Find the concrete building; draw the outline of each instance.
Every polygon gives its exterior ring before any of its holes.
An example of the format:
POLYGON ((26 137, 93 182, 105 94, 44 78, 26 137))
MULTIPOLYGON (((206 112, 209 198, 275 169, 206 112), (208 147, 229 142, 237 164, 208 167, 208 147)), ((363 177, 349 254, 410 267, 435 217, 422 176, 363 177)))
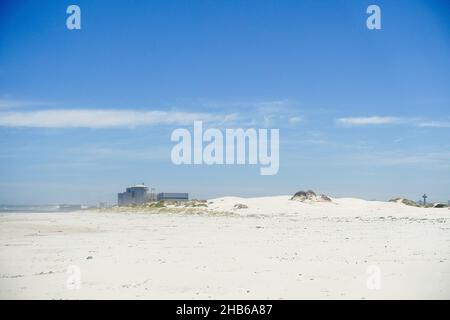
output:
POLYGON ((176 200, 181 201, 188 200, 188 193, 160 193, 156 195, 154 187, 151 190, 151 192, 148 192, 149 188, 142 183, 142 184, 137 185, 126 188, 126 192, 118 193, 118 205, 121 206, 133 205, 134 204, 138 205, 150 202, 164 200, 176 200))
POLYGON ((122 193, 118 193, 118 205, 120 206, 124 206, 134 204, 142 204, 146 202, 147 202, 147 197, 148 187, 147 187, 143 184, 139 185, 137 185, 126 188, 126 191, 122 193))
POLYGON ((186 201, 190 198, 188 198, 188 193, 158 193, 157 198, 158 201, 165 200, 171 200, 186 201))

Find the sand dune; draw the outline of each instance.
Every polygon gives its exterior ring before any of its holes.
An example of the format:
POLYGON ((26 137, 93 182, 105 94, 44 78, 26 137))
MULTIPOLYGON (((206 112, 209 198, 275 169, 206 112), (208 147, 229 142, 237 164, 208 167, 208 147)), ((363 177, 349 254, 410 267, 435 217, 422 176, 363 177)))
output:
POLYGON ((292 196, 284 196, 260 197, 254 198, 226 197, 214 199, 208 201, 208 208, 218 211, 227 211, 236 213, 240 215, 264 215, 273 216, 291 214, 309 215, 328 217, 388 216, 391 215, 397 217, 450 217, 450 212, 448 209, 420 208, 408 206, 401 203, 376 201, 370 201, 354 198, 332 198, 332 202, 303 202, 291 200, 292 196), (247 206, 247 209, 234 209, 235 204, 243 204, 247 206))
POLYGON ((380 298, 397 299, 450 299, 450 210, 416 208, 397 203, 369 201, 348 198, 306 203, 290 200, 290 196, 253 198, 228 197, 209 200, 203 214, 170 214, 170 208, 163 213, 140 213, 83 211, 68 213, 49 213, 5 214, 0 217, 0 298, 63 299, 135 298, 142 299, 184 298, 245 299, 376 299, 380 298), (72 286, 74 265, 80 273, 78 290, 72 286), (379 271, 379 286, 370 285, 374 268, 379 271), (230 215, 207 214, 227 211, 230 215))

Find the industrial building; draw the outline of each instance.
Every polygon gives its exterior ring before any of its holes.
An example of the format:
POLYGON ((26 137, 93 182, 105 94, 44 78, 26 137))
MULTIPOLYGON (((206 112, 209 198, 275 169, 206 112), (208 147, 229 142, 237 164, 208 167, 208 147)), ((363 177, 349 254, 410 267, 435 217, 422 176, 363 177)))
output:
POLYGON ((188 199, 188 193, 158 193, 157 198, 158 201, 163 200, 172 200, 187 201, 188 199))
POLYGON ((148 187, 143 184, 140 185, 137 185, 126 188, 126 191, 122 193, 118 193, 118 205, 120 206, 134 204, 142 204, 148 201, 147 200, 148 187))
POLYGON ((153 187, 149 193, 149 188, 148 188, 144 183, 128 187, 125 192, 118 193, 118 206, 136 205, 140 205, 148 202, 164 200, 171 200, 184 201, 189 200, 188 193, 158 193, 156 196, 153 187))

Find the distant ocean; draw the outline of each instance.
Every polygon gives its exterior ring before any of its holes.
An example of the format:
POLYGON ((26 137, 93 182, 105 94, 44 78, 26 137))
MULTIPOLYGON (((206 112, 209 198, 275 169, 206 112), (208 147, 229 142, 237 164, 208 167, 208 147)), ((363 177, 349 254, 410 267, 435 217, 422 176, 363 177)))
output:
POLYGON ((57 205, 0 205, 0 213, 28 213, 32 212, 36 213, 59 212, 63 212, 80 210, 82 206, 73 205, 75 206, 69 205, 63 205, 65 206, 57 205))

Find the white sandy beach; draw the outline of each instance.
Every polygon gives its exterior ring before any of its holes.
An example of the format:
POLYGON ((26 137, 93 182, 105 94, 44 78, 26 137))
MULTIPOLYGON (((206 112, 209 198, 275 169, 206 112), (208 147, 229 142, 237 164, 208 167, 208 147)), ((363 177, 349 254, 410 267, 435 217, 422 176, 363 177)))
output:
POLYGON ((289 200, 289 196, 245 199, 232 197, 209 200, 207 214, 161 212, 157 213, 86 211, 66 213, 24 213, 4 214, 0 216, 0 299, 6 299, 208 299, 419 299, 450 299, 450 210, 416 208, 397 203, 373 202, 355 199, 333 199, 333 203, 305 203, 289 200), (70 265, 80 269, 80 289, 67 287, 70 265), (381 273, 379 288, 368 288, 367 281, 371 275, 367 271, 369 266, 375 266, 381 273), (245 204, 247 209, 234 209, 234 204, 245 204))

